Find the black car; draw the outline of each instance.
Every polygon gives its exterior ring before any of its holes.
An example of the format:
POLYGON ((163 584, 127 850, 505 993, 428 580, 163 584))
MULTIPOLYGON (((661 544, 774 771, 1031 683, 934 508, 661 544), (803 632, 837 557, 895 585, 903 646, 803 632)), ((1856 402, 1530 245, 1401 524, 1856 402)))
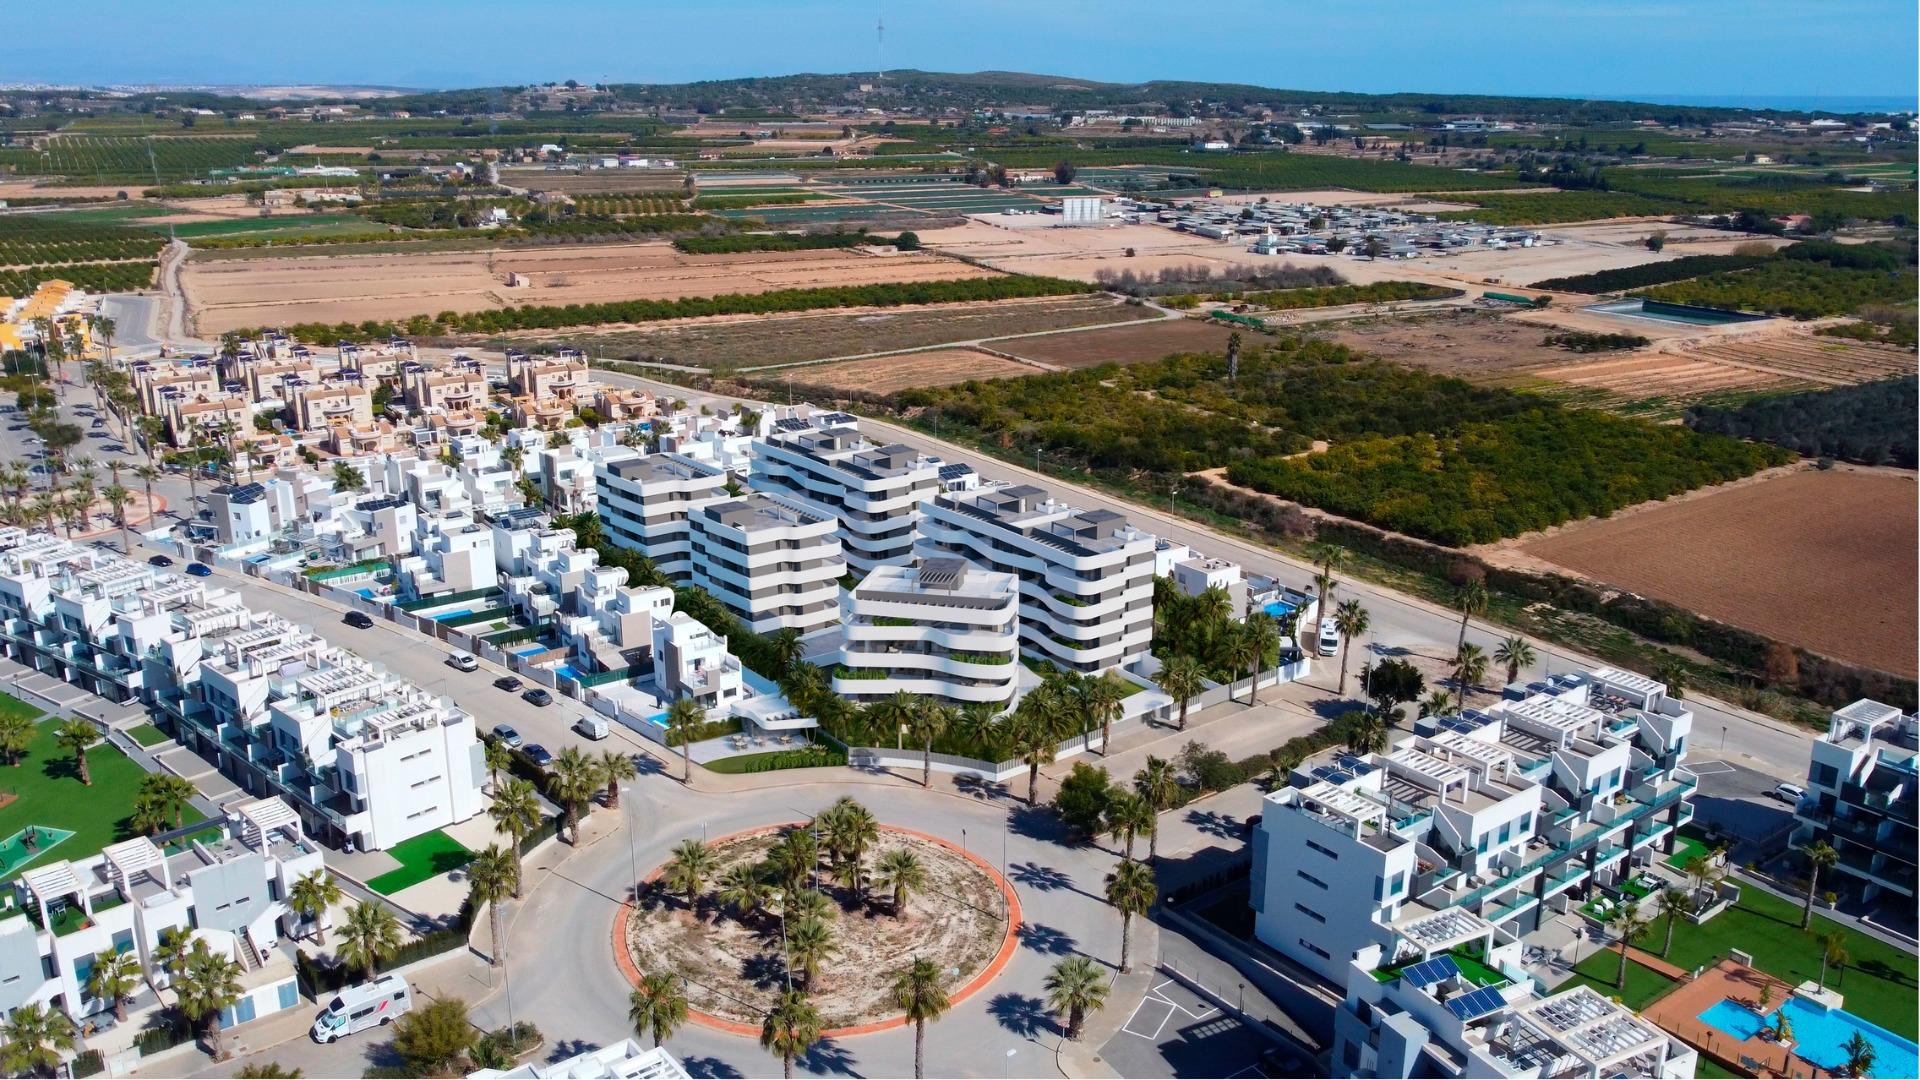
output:
POLYGON ((493 685, 499 689, 510 692, 518 690, 522 685, 522 681, 513 675, 506 675, 494 680, 493 685))
POLYGON ((162 554, 151 556, 148 560, 150 565, 158 567, 168 567, 173 565, 173 560, 169 557, 162 554))
POLYGON ((553 699, 551 693, 542 687, 533 687, 524 692, 521 696, 526 701, 536 706, 544 707, 550 704, 553 699))
POLYGON ((522 751, 526 758, 535 765, 543 768, 551 763, 553 759, 552 755, 542 744, 527 744, 522 751))
POLYGON ((358 611, 350 611, 345 616, 343 621, 348 625, 360 629, 368 629, 374 625, 374 621, 368 614, 358 611))
POLYGON ((523 738, 512 726, 505 724, 498 724, 492 730, 492 734, 495 740, 503 744, 509 749, 519 749, 523 744, 523 738))

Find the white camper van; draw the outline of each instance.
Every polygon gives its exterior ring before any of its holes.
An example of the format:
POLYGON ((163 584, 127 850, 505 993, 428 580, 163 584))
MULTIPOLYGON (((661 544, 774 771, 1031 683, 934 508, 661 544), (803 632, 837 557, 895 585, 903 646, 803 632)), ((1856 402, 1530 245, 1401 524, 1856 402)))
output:
POLYGON ((1341 636, 1335 620, 1331 618, 1321 619, 1319 630, 1318 647, 1319 656, 1335 656, 1339 651, 1341 643, 1341 636))
POLYGON ((390 974, 369 982, 343 988, 317 1016, 311 1030, 311 1037, 318 1043, 329 1043, 339 1038, 373 1027, 390 1023, 410 1010, 412 1001, 409 984, 402 976, 390 974))

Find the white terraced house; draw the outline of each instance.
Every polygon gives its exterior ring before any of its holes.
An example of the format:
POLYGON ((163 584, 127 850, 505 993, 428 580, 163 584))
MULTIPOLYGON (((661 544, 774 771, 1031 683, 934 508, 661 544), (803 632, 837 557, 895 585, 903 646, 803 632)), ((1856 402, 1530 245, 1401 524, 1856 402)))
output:
POLYGON ((905 565, 912 561, 921 504, 939 490, 942 462, 901 444, 881 445, 861 434, 851 417, 836 413, 776 420, 769 435, 755 448, 750 481, 754 489, 791 495, 822 506, 837 516, 846 561, 858 576, 882 565, 905 565))
POLYGON ((636 551, 651 561, 658 571, 682 583, 690 579, 693 571, 692 528, 690 518, 702 508, 731 498, 726 491, 728 476, 723 468, 673 452, 601 463, 595 470, 599 496, 595 509, 609 542, 636 551))
POLYGON ((758 634, 793 629, 804 635, 834 626, 838 620, 839 579, 847 573, 833 514, 797 499, 755 492, 738 499, 706 505, 692 514, 693 584, 710 593, 758 634))
POLYGON ((280 795, 299 813, 305 834, 366 849, 384 848, 424 832, 469 819, 482 809, 480 786, 486 772, 472 717, 447 699, 420 689, 282 619, 248 610, 233 591, 205 581, 172 575, 103 550, 10 528, 0 530, 0 639, 9 658, 117 702, 140 700, 164 716, 180 740, 256 796, 280 795))
POLYGON ((946 700, 955 704, 987 703, 1003 707, 1013 698, 1019 674, 1019 582, 1011 575, 981 570, 957 558, 935 558, 911 567, 881 566, 851 590, 842 592, 841 611, 845 641, 832 677, 833 691, 855 702, 878 700, 899 691, 946 700))
POLYGON ((136 1010, 155 1004, 154 986, 166 986, 170 977, 154 956, 163 931, 183 930, 240 966, 240 998, 221 1013, 226 1027, 299 1004, 295 967, 275 943, 314 931, 285 901, 298 878, 324 868, 321 850, 302 835, 298 817, 282 800, 272 798, 229 805, 224 829, 204 822, 188 826, 185 837, 138 838, 116 843, 87 858, 34 864, 7 886, 15 905, 0 913, 0 1016, 32 1003, 62 1011, 77 1021, 111 1011, 114 1003, 87 994, 88 979, 102 952, 133 955, 146 973, 133 998, 136 1010))
POLYGON ((1369 945, 1390 965, 1429 951, 1407 929, 1443 914, 1490 927, 1496 943, 1514 943, 1572 904, 1571 892, 1621 884, 1675 845, 1676 830, 1691 819, 1696 778, 1682 767, 1693 716, 1660 682, 1617 669, 1603 668, 1509 689, 1502 701, 1451 715, 1424 718, 1386 752, 1359 757, 1329 752, 1296 768, 1287 786, 1268 794, 1253 843, 1252 896, 1256 934, 1263 942, 1335 984, 1346 984, 1348 966, 1369 945))
POLYGON ((1022 648, 1027 654, 1082 673, 1095 674, 1135 663, 1147 655, 1151 640, 1155 537, 1129 525, 1123 516, 1106 510, 1084 511, 1052 500, 1039 487, 1001 485, 939 495, 925 504, 918 550, 922 558, 959 557, 987 570, 1016 576, 1022 594, 1019 615, 1022 648))

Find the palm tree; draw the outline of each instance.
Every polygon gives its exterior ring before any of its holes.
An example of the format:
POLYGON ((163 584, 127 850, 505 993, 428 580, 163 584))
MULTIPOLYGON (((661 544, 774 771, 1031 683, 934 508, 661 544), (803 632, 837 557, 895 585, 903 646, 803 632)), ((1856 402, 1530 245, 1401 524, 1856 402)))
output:
POLYGON ((1154 827, 1147 832, 1149 840, 1149 863, 1157 859, 1157 815, 1170 808, 1179 794, 1178 772, 1174 765, 1165 759, 1149 756, 1143 768, 1136 773, 1133 782, 1134 790, 1155 815, 1154 827))
POLYGON ((599 773, 592 760, 576 747, 566 747, 554 760, 549 770, 549 792, 563 806, 570 835, 570 843, 577 847, 580 841, 580 824, 584 809, 601 786, 599 773))
POLYGON ((1422 715, 1427 716, 1445 714, 1453 705, 1453 696, 1443 688, 1436 688, 1430 692, 1422 702, 1422 715))
POLYGON ((776 677, 788 675, 795 664, 804 657, 804 649, 800 633, 792 628, 782 628, 767 639, 769 655, 775 670, 772 674, 776 677))
POLYGON ((1147 801, 1137 794, 1120 791, 1111 797, 1104 815, 1109 836, 1116 841, 1124 844, 1123 859, 1132 860, 1134 843, 1139 835, 1154 836, 1157 832, 1157 813, 1147 801))
POLYGON ((127 1020, 126 1002, 140 985, 143 973, 138 956, 131 952, 124 953, 108 950, 96 954, 93 967, 87 979, 87 994, 93 998, 111 1002, 116 1020, 123 1023, 127 1020))
POLYGON ((1348 600, 1341 603, 1333 616, 1336 628, 1342 636, 1340 675, 1337 693, 1343 697, 1350 649, 1355 639, 1370 630, 1370 615, 1358 600, 1348 600))
POLYGON ((288 1069, 274 1060, 263 1063, 245 1066, 236 1075, 237 1080, 299 1080, 305 1075, 300 1068, 288 1069))
POLYGON ((1649 922, 1640 915, 1638 902, 1628 901, 1612 912, 1606 920, 1606 926, 1618 936, 1620 953, 1616 984, 1617 988, 1624 988, 1626 977, 1629 949, 1634 939, 1647 928, 1649 922))
POLYGON ((927 871, 916 853, 906 848, 894 848, 882 854, 876 864, 875 885, 891 894, 893 912, 896 918, 905 918, 910 893, 924 889, 929 879, 927 871))
POLYGON ((130 542, 125 511, 127 504, 131 497, 131 492, 116 481, 105 489, 102 493, 112 510, 121 534, 123 553, 130 553, 130 542))
POLYGON ((135 467, 133 471, 136 478, 142 482, 149 516, 149 528, 157 523, 157 508, 154 501, 153 488, 154 482, 163 475, 162 471, 151 463, 143 462, 135 467))
POLYGON ((1475 644, 1464 644, 1457 655, 1455 663, 1458 695, 1461 705, 1465 706, 1470 693, 1484 678, 1489 665, 1489 660, 1482 648, 1475 644))
POLYGON ((1466 644, 1465 639, 1469 620, 1472 616, 1484 613, 1488 603, 1488 593, 1483 581, 1477 578, 1472 578, 1458 586, 1454 594, 1453 605, 1462 615, 1456 650, 1457 657, 1466 644))
POLYGON ((18 768, 36 733, 34 721, 28 716, 12 713, 0 717, 0 752, 4 752, 11 767, 18 768))
POLYGON ((689 1004, 679 979, 669 973, 656 973, 642 978, 639 985, 629 996, 629 1019, 637 1035, 651 1036, 655 1048, 660 1047, 689 1016, 689 1004))
POLYGON ((1050 719, 1034 699, 1044 693, 1044 687, 1027 695, 1016 708, 1009 722, 1009 733, 1015 754, 1027 765, 1029 782, 1028 805, 1037 805, 1037 780, 1041 768, 1053 762, 1058 753, 1058 736, 1050 719))
POLYGON ((202 1028, 208 1039, 212 1057, 218 1062, 226 1057, 223 1035, 219 1020, 220 1013, 238 1002, 241 992, 240 967, 229 958, 206 947, 204 942, 198 942, 186 962, 185 969, 174 982, 178 1009, 191 1021, 202 1028))
POLYGON ((1654 676, 1666 686, 1666 694, 1675 700, 1684 700, 1689 677, 1689 670, 1686 664, 1677 658, 1669 656, 1660 661, 1654 676))
POLYGON ((1856 1031, 1843 1046, 1848 1058, 1844 1069, 1848 1075, 1854 1077, 1864 1077, 1869 1075, 1876 1060, 1876 1047, 1862 1032, 1856 1031))
POLYGON ((1346 736, 1346 745, 1352 754, 1363 756, 1384 751, 1386 741, 1386 729, 1379 717, 1371 713, 1367 713, 1351 723, 1346 736))
POLYGON ((776 890, 766 879, 760 868, 752 865, 739 864, 730 868, 720 879, 718 898, 723 905, 733 908, 740 920, 744 923, 763 908, 772 898, 776 890))
POLYGON ((1255 613, 1247 618, 1242 631, 1252 646, 1252 656, 1251 663, 1254 671, 1249 690, 1249 705, 1257 704, 1258 669, 1262 668, 1270 655, 1278 661, 1280 638, 1278 625, 1272 617, 1263 613, 1255 613))
MULTIPOLYGON (((1253 704, 1257 693, 1257 677, 1263 655, 1252 631, 1251 623, 1239 627, 1228 635, 1222 656, 1230 666, 1235 677, 1244 670, 1250 674, 1249 705, 1253 704)), ((1230 685, 1228 700, 1232 701, 1232 689, 1230 685)))
POLYGON ((1111 987, 1089 956, 1074 955, 1059 961, 1049 973, 1044 983, 1049 1010, 1055 1015, 1067 1018, 1066 1039, 1077 1040, 1082 1032, 1087 1013, 1103 1008, 1111 987))
POLYGON ((362 971, 369 981, 377 976, 380 962, 396 953, 402 944, 402 929, 396 916, 382 904, 370 901, 361 901, 348 911, 342 931, 337 954, 343 962, 362 971))
MULTIPOLYGON (((520 858, 525 840, 539 827, 541 815, 539 797, 532 783, 510 776, 504 783, 496 787, 493 801, 488 810, 497 830, 507 835, 512 841, 516 859, 520 858)), ((523 873, 516 873, 514 897, 519 899, 523 873)))
POLYGON ((605 751, 596 760, 595 765, 605 784, 605 805, 610 809, 618 809, 620 797, 619 785, 621 781, 635 779, 638 773, 632 756, 622 751, 605 751))
POLYGON ((1809 876, 1805 893, 1801 930, 1810 929, 1812 915, 1812 909, 1822 871, 1832 868, 1839 860, 1839 852, 1823 841, 1818 841, 1800 848, 1809 865, 1809 876))
POLYGON ((63 721, 55 730, 55 739, 58 745, 68 750, 73 756, 78 777, 83 786, 91 786, 87 755, 87 749, 100 741, 99 730, 89 721, 76 716, 63 721))
POLYGON ((817 840, 812 831, 806 828, 796 828, 785 832, 768 855, 766 861, 770 871, 785 892, 792 894, 808 888, 818 866, 819 852, 817 840))
POLYGON ((152 960, 158 970, 170 980, 177 977, 184 969, 193 944, 192 930, 185 927, 170 927, 162 930, 155 948, 152 953, 152 960))
POLYGON ((342 900, 342 890, 336 880, 323 869, 316 869, 298 878, 288 890, 288 904, 303 920, 314 924, 317 944, 324 949, 326 929, 325 914, 342 900))
POLYGON ((143 778, 135 798, 150 798, 154 811, 162 817, 172 816, 175 828, 182 828, 184 812, 198 793, 191 782, 181 777, 166 773, 155 773, 143 778))
POLYGON ((782 993, 777 1003, 765 1018, 760 1037, 762 1047, 782 1058, 784 1080, 792 1080, 794 1059, 808 1052, 821 1037, 822 1027, 820 1016, 803 991, 789 990, 782 993))
POLYGON ((1151 866, 1125 858, 1106 879, 1106 895, 1109 903, 1121 913, 1123 922, 1122 950, 1119 970, 1123 974, 1130 972, 1130 938, 1131 920, 1136 915, 1143 915, 1152 908, 1157 896, 1157 890, 1151 866))
POLYGON ((843 857, 847 870, 847 880, 857 903, 864 901, 864 856, 869 846, 877 841, 879 834, 877 821, 868 809, 849 798, 844 798, 831 809, 830 822, 826 830, 829 846, 838 855, 843 857))
POLYGON ((1843 967, 1850 961, 1850 955, 1846 949, 1847 935, 1843 930, 1836 928, 1818 937, 1822 952, 1819 986, 1824 989, 1829 966, 1836 965, 1843 967))
POLYGON ((915 1079, 924 1077, 924 1042, 926 1023, 939 1019, 950 1007, 950 1001, 941 984, 941 967, 932 960, 916 957, 911 964, 897 976, 893 985, 893 1001, 904 1010, 906 1019, 913 1023, 915 1034, 915 1079))
POLYGON ((497 793, 500 789, 500 773, 512 770, 512 753, 502 741, 487 741, 484 745, 485 762, 488 769, 490 786, 497 793))
POLYGON ((959 717, 959 711, 952 706, 934 699, 929 698, 921 700, 913 710, 908 721, 909 734, 914 741, 922 743, 923 751, 923 788, 930 788, 931 766, 931 750, 933 742, 953 726, 959 717))
POLYGON ((675 847, 671 858, 664 869, 662 877, 672 891, 684 894, 689 910, 696 910, 699 896, 715 869, 716 861, 714 853, 698 840, 687 839, 675 847))
POLYGON ((800 972, 803 987, 811 994, 820 966, 836 951, 833 930, 825 920, 817 917, 808 917, 792 923, 785 932, 785 944, 789 968, 800 972))
POLYGON ((1162 669, 1159 678, 1161 689, 1179 701, 1178 730, 1185 731, 1190 700, 1205 690, 1203 669, 1195 658, 1183 654, 1172 657, 1162 669))
POLYGON ((1494 661, 1505 665, 1507 670, 1506 682, 1510 685, 1518 681, 1521 669, 1536 662, 1536 653, 1530 642, 1518 634, 1507 636, 1495 650, 1494 661))
POLYGON ((72 1022, 59 1010, 45 1009, 37 1002, 18 1007, 0 1028, 5 1040, 4 1047, 0 1047, 0 1059, 8 1072, 18 1075, 53 1076, 62 1059, 62 1052, 73 1049, 75 1042, 72 1022))
POLYGON ((1661 954, 1663 958, 1670 954, 1676 922, 1683 916, 1691 916, 1698 908, 1691 891, 1678 887, 1665 889, 1661 896, 1662 911, 1665 918, 1665 939, 1661 954))
POLYGON ((667 721, 671 739, 678 741, 682 751, 683 765, 682 783, 690 784, 690 745, 696 730, 706 722, 705 710, 696 700, 689 698, 680 698, 669 707, 667 721))
POLYGON ((1317 541, 1307 545, 1306 552, 1309 559, 1318 569, 1314 579, 1318 600, 1318 611, 1321 618, 1330 617, 1335 608, 1333 595, 1339 584, 1337 575, 1349 560, 1349 551, 1327 542, 1317 541))
POLYGON ((497 967, 507 962, 507 940, 500 928, 501 906, 519 883, 520 859, 498 844, 488 844, 467 866, 467 885, 473 908, 477 911, 482 904, 487 905, 487 930, 493 943, 492 966, 497 967))

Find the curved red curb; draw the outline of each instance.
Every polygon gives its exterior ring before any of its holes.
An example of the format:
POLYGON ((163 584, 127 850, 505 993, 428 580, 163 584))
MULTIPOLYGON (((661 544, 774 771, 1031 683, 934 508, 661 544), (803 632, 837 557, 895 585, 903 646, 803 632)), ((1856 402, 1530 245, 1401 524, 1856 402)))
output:
MULTIPOLYGON (((1010 961, 1017 947, 1017 931, 1022 923, 1022 910, 1016 893, 1004 876, 981 857, 940 837, 907 828, 882 824, 882 830, 925 840, 960 854, 985 872, 998 887, 1007 906, 1007 925, 1000 948, 987 966, 949 998, 951 1004, 959 1004, 997 978, 1010 961)), ((612 926, 612 946, 619 969, 632 986, 638 987, 642 978, 625 944, 625 929, 634 910, 634 900, 621 903, 612 926)), ((822 1031, 822 1038, 850 1037, 905 1027, 909 1022, 904 1014, 887 1020, 822 1031)), ((758 1037, 760 1028, 689 1009, 688 1019, 702 1026, 749 1037, 758 1037)), ((804 822, 786 822, 738 831, 707 841, 710 848, 738 838, 804 825, 804 822)), ((663 873, 664 866, 654 868, 639 884, 651 884, 663 873)))

